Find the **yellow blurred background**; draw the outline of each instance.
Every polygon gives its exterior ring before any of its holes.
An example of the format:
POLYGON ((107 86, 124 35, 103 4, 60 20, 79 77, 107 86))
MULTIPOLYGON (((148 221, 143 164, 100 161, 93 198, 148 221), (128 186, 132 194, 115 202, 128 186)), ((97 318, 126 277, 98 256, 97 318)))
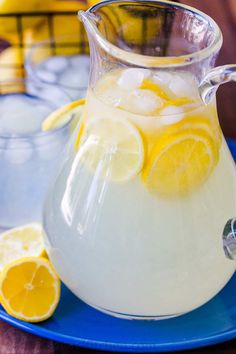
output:
MULTIPOLYGON (((24 62, 31 46, 37 42, 50 38, 55 38, 54 47, 47 49, 55 51, 53 53, 66 55, 78 53, 78 47, 85 52, 85 46, 88 49, 86 37, 83 27, 77 17, 77 12, 81 9, 87 9, 91 3, 73 0, 26 0, 22 1, 16 0, 0 0, 0 81, 12 80, 24 76, 24 62)), ((46 53, 42 52, 42 56, 46 53)))

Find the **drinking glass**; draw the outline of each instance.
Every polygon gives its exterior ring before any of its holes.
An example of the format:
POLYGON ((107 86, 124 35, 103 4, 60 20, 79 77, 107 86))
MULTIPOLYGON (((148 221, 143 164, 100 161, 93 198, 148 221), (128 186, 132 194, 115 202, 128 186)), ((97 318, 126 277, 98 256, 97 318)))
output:
POLYGON ((62 151, 70 135, 70 122, 64 125, 60 128, 45 132, 41 131, 41 123, 49 114, 57 108, 56 104, 50 101, 29 94, 25 92, 25 80, 18 80, 9 82, 0 82, 0 88, 1 92, 0 99, 1 103, 0 116, 0 229, 2 230, 21 225, 27 223, 37 221, 41 222, 42 214, 42 205, 49 182, 62 151))
POLYGON ((25 63, 27 75, 29 79, 27 87, 28 91, 41 97, 47 98, 49 95, 53 100, 61 102, 61 104, 66 103, 69 101, 77 100, 85 96, 87 88, 89 73, 89 67, 90 61, 89 56, 86 52, 86 42, 82 41, 78 43, 74 41, 75 34, 71 35, 67 35, 42 41, 32 46, 27 57, 25 63))

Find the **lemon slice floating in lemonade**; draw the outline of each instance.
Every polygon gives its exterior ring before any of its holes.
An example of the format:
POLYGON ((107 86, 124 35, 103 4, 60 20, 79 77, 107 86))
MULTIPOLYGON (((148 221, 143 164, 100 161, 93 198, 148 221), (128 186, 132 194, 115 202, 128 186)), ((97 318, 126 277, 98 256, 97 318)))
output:
POLYGON ((67 124, 71 119, 73 115, 76 117, 74 125, 76 125, 82 114, 84 106, 85 101, 84 99, 80 99, 80 100, 75 101, 68 104, 60 108, 53 112, 43 121, 42 126, 42 131, 46 131, 59 128, 67 124))
POLYGON ((91 171, 95 173, 97 171, 101 176, 117 182, 121 182, 129 180, 137 175, 142 168, 144 160, 144 149, 142 137, 136 127, 129 122, 128 120, 107 118, 98 118, 86 123, 83 129, 83 133, 78 135, 81 135, 79 144, 77 139, 76 145, 79 145, 79 151, 81 155, 81 159, 91 171))
POLYGON ((11 315, 20 320, 31 322, 37 322, 45 320, 51 316, 55 310, 60 298, 60 281, 54 269, 48 260, 44 258, 30 257, 26 257, 10 263, 4 267, 0 275, 0 301, 5 310, 11 315))
POLYGON ((15 228, 0 234, 0 271, 5 265, 14 260, 24 257, 33 256, 37 257, 41 256, 46 255, 43 239, 43 231, 41 225, 36 223, 28 224, 21 227, 15 228))
POLYGON ((158 139, 156 144, 152 150, 143 172, 143 180, 149 190, 160 196, 169 197, 175 197, 187 195, 203 183, 207 178, 218 160, 218 153, 215 148, 213 139, 202 129, 193 129, 191 133, 189 130, 184 130, 172 135, 165 134, 158 139))

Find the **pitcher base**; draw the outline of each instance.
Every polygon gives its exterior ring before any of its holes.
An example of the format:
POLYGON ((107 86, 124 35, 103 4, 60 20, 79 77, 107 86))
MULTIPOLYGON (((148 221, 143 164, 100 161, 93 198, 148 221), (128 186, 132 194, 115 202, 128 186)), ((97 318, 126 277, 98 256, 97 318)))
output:
POLYGON ((169 319, 179 316, 183 315, 185 313, 181 313, 166 315, 157 315, 151 316, 128 314, 111 311, 106 309, 89 304, 88 305, 99 311, 111 316, 122 319, 131 320, 153 320, 155 321, 169 319))

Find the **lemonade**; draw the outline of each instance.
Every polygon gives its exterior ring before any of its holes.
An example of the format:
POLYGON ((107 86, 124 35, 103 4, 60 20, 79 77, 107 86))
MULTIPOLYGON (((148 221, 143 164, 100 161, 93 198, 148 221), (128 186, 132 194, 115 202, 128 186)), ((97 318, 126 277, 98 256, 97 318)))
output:
POLYGON ((166 318, 188 312, 202 305, 218 293, 234 273, 235 264, 225 257, 222 242, 222 232, 226 221, 236 213, 236 199, 235 166, 219 127, 215 101, 205 106, 199 98, 197 83, 191 73, 128 68, 114 70, 101 76, 94 88, 89 89, 83 118, 68 149, 66 158, 48 197, 44 214, 45 228, 48 236, 47 247, 50 257, 61 278, 77 296, 93 307, 117 316, 131 318, 166 318))
MULTIPOLYGON (((56 131, 46 133, 42 132, 41 126, 47 117, 54 111, 57 106, 50 101, 41 99, 26 93, 10 93, 0 95, 0 186, 0 230, 4 230, 30 222, 41 221, 42 215, 42 208, 43 202, 50 178, 53 174, 59 158, 58 158, 70 135, 70 122, 56 131)), ((14 81, 3 85, 3 89, 13 90, 16 84, 14 81)))

